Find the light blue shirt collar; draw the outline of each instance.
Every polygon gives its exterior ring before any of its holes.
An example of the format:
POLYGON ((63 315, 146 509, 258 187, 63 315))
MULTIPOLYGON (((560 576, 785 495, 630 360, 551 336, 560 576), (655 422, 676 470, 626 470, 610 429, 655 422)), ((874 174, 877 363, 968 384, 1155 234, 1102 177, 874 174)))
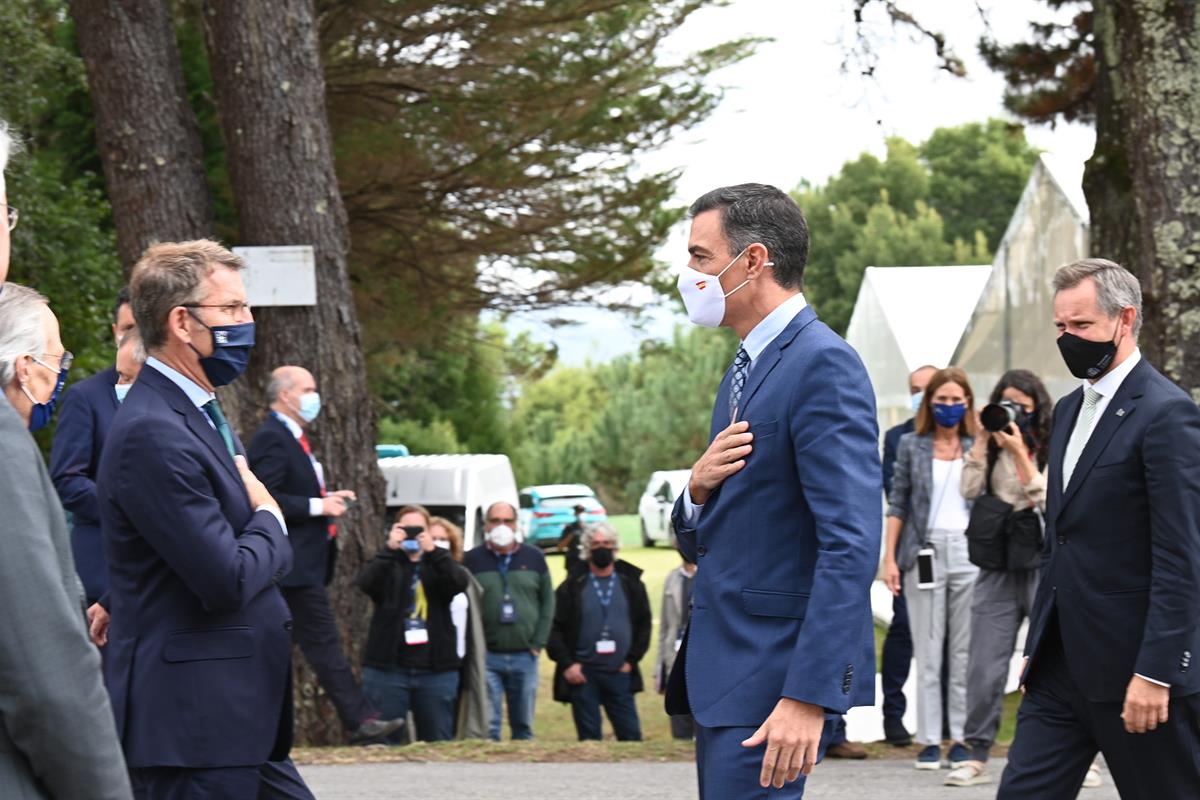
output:
POLYGON ((755 364, 762 353, 787 327, 793 320, 807 305, 806 299, 802 293, 797 293, 777 307, 753 328, 741 344, 751 359, 751 368, 755 364))
POLYGON ((197 408, 201 408, 207 403, 215 399, 215 394, 209 392, 178 371, 164 363, 155 357, 151 356, 145 361, 146 365, 154 368, 182 390, 197 408))

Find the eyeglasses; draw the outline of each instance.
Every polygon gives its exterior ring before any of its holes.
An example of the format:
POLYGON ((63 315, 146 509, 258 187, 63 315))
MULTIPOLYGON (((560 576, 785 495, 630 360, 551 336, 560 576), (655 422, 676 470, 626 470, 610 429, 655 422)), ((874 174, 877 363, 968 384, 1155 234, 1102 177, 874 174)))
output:
POLYGON ((0 205, 4 205, 7 213, 7 230, 12 231, 17 225, 19 218, 19 212, 17 208, 9 205, 0 204, 0 205))
POLYGON ((226 304, 203 304, 197 303, 183 304, 183 307, 190 308, 211 308, 220 309, 230 316, 235 317, 251 313, 252 307, 248 303, 239 301, 226 304))
POLYGON ((73 362, 74 356, 70 351, 66 351, 61 355, 42 354, 46 358, 59 359, 59 367, 56 369, 40 359, 36 357, 30 356, 34 362, 58 374, 68 371, 73 362))

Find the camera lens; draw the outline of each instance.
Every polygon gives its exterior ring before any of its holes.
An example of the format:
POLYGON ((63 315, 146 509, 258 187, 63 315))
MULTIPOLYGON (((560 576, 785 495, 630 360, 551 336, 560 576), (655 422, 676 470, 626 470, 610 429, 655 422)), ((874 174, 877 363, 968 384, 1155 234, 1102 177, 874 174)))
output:
POLYGON ((988 432, 998 432, 1005 429, 1011 423, 1015 423, 1017 419, 1016 409, 1011 405, 1006 403, 998 403, 985 406, 980 413, 980 419, 983 426, 988 432))

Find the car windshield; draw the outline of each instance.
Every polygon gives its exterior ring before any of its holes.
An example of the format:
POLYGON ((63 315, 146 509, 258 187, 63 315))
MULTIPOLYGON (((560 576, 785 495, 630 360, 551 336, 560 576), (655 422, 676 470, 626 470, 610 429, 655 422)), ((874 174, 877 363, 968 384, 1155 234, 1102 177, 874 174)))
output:
POLYGON ((583 505, 589 512, 597 509, 599 505, 595 498, 584 496, 574 496, 572 497, 555 497, 542 499, 538 505, 544 509, 571 509, 576 505, 583 505))

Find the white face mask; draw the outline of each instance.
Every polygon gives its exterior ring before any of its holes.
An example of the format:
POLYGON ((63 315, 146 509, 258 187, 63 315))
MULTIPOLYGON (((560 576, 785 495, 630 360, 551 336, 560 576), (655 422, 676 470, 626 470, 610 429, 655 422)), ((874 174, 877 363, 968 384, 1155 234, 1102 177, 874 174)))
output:
POLYGON ((114 384, 114 390, 119 403, 123 403, 127 395, 132 388, 132 384, 114 384))
POLYGON ((924 392, 918 392, 911 395, 910 402, 910 406, 913 413, 916 414, 919 410, 923 400, 924 392))
POLYGON ((487 540, 495 547, 503 549, 512 545, 516 539, 516 535, 512 528, 506 525, 498 525, 487 533, 487 540))
POLYGON ((434 540, 434 544, 437 548, 445 550, 451 550, 451 543, 447 540, 434 540))
MULTIPOLYGON (((719 327, 725 315, 725 299, 749 283, 749 278, 727 293, 723 293, 720 279, 747 251, 748 247, 742 250, 728 265, 715 275, 702 272, 686 265, 681 270, 677 282, 677 288, 681 295, 690 320, 695 324, 712 328, 719 327)), ((774 266, 774 262, 767 262, 766 266, 774 266)))

